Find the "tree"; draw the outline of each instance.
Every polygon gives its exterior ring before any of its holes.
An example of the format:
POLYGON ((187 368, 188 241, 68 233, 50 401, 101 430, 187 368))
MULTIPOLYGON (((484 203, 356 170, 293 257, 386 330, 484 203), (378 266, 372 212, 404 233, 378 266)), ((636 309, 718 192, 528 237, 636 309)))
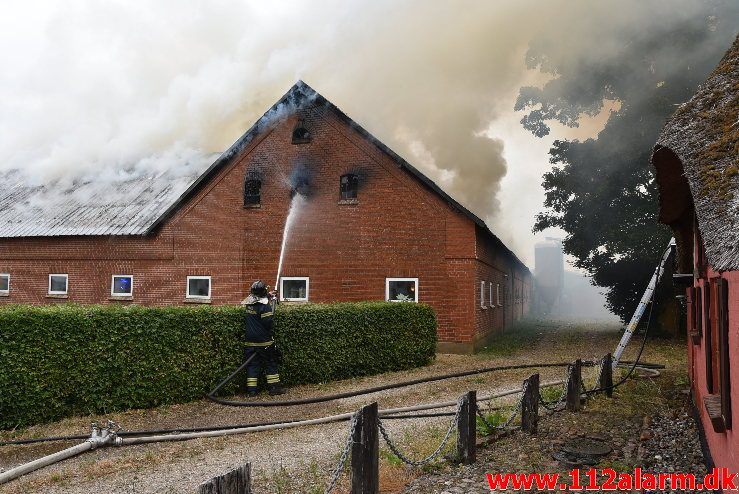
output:
MULTIPOLYGON (((705 15, 683 17, 672 22, 656 22, 647 29, 644 25, 626 26, 623 31, 574 53, 571 43, 542 38, 531 42, 526 61, 529 68, 536 68, 552 77, 543 87, 522 87, 514 109, 528 111, 520 123, 538 137, 550 132, 548 122, 556 121, 569 126, 578 126, 581 116, 599 114, 607 100, 619 101, 620 109, 612 114, 595 140, 556 140, 549 153, 553 169, 542 177, 546 194, 543 211, 536 216, 534 232, 557 226, 567 233, 562 245, 565 252, 575 257, 575 266, 586 270, 592 277, 594 284, 605 288, 608 309, 625 320, 631 315, 671 235, 669 229, 657 222, 658 203, 657 190, 649 160, 653 147, 665 120, 679 104, 690 98, 730 44, 739 20, 739 8, 735 2, 714 1, 701 3, 705 15)), ((560 33, 563 37, 582 36, 583 32, 560 33)))

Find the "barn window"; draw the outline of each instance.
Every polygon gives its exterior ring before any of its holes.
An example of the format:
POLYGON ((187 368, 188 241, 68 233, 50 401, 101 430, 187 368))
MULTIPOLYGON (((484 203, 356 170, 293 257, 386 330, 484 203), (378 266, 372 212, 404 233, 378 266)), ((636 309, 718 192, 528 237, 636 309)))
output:
POLYGON ((187 276, 187 280, 186 297, 192 299, 211 299, 211 276, 187 276))
POLYGON ((483 309, 487 308, 485 304, 485 281, 481 281, 480 284, 480 308, 484 308, 483 309))
POLYGON ((247 176, 244 186, 244 207, 250 207, 259 206, 261 202, 261 180, 255 176, 247 176))
POLYGON ((340 177, 340 200, 353 200, 357 199, 358 195, 358 176, 354 174, 345 174, 340 177))
POLYGON ((129 275, 112 275, 111 292, 111 296, 116 297, 129 297, 133 295, 133 277, 129 275))
POLYGON ((500 296, 500 284, 496 284, 496 297, 497 305, 502 307, 500 296))
POLYGON ((311 140, 311 135, 306 127, 303 119, 299 119, 293 131, 292 136, 292 144, 300 144, 309 143, 311 140))
POLYGON ((287 301, 297 301, 304 302, 308 301, 309 295, 309 277, 280 277, 280 300, 287 301))
POLYGON ((68 274, 50 274, 49 277, 48 294, 53 295, 66 295, 68 292, 68 274))
POLYGON ((0 276, 0 296, 8 295, 10 290, 10 275, 6 273, 1 273, 0 276))
POLYGON ((493 300, 493 283, 491 282, 489 282, 489 306, 492 308, 496 307, 495 306, 493 300))
POLYGON ((396 302, 406 301, 407 302, 418 302, 418 278, 386 278, 386 300, 396 302))

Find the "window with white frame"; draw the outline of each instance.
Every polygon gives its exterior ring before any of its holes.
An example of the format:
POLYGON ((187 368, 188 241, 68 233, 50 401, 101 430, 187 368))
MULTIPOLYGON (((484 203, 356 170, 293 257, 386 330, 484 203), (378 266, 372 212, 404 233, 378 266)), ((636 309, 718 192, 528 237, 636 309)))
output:
POLYGON ((496 284, 496 299, 498 307, 503 305, 500 303, 500 284, 496 284))
POLYGON ((280 300, 285 301, 299 301, 304 302, 309 300, 309 277, 280 277, 280 300))
POLYGON ((481 281, 480 284, 480 307, 483 308, 487 308, 485 304, 485 281, 481 281))
POLYGON ((112 275, 111 292, 111 296, 116 297, 131 297, 133 294, 133 276, 129 275, 112 275))
POLYGON ((192 299, 211 299, 211 276, 187 276, 187 282, 186 297, 192 299))
POLYGON ((394 302, 418 302, 418 278, 386 278, 386 300, 394 302))
POLYGON ((6 273, 0 273, 0 295, 5 295, 9 294, 10 288, 10 274, 6 273))
POLYGON ((68 274, 50 274, 49 277, 48 290, 48 294, 53 295, 66 295, 68 292, 68 274))
POLYGON ((492 308, 496 307, 493 301, 493 283, 491 282, 489 282, 489 306, 492 308))

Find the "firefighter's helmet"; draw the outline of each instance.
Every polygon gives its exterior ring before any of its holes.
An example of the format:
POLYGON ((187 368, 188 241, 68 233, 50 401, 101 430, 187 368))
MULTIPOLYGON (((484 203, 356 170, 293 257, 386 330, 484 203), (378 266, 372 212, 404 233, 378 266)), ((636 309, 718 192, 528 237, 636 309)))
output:
POLYGON ((250 293, 256 297, 267 297, 268 293, 267 287, 263 281, 257 280, 251 285, 250 293))

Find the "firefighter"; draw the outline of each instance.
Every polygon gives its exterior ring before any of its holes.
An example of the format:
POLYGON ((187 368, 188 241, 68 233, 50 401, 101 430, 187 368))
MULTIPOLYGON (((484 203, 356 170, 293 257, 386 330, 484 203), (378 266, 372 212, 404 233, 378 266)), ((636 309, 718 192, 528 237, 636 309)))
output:
POLYGON ((285 392, 280 383, 279 370, 280 353, 275 344, 273 333, 273 315, 274 307, 272 300, 277 292, 269 293, 268 287, 259 279, 253 283, 250 290, 250 295, 243 301, 246 307, 245 330, 246 358, 254 356, 247 367, 247 391, 249 396, 256 396, 258 392, 258 380, 263 370, 267 381, 269 395, 279 395, 285 392))

